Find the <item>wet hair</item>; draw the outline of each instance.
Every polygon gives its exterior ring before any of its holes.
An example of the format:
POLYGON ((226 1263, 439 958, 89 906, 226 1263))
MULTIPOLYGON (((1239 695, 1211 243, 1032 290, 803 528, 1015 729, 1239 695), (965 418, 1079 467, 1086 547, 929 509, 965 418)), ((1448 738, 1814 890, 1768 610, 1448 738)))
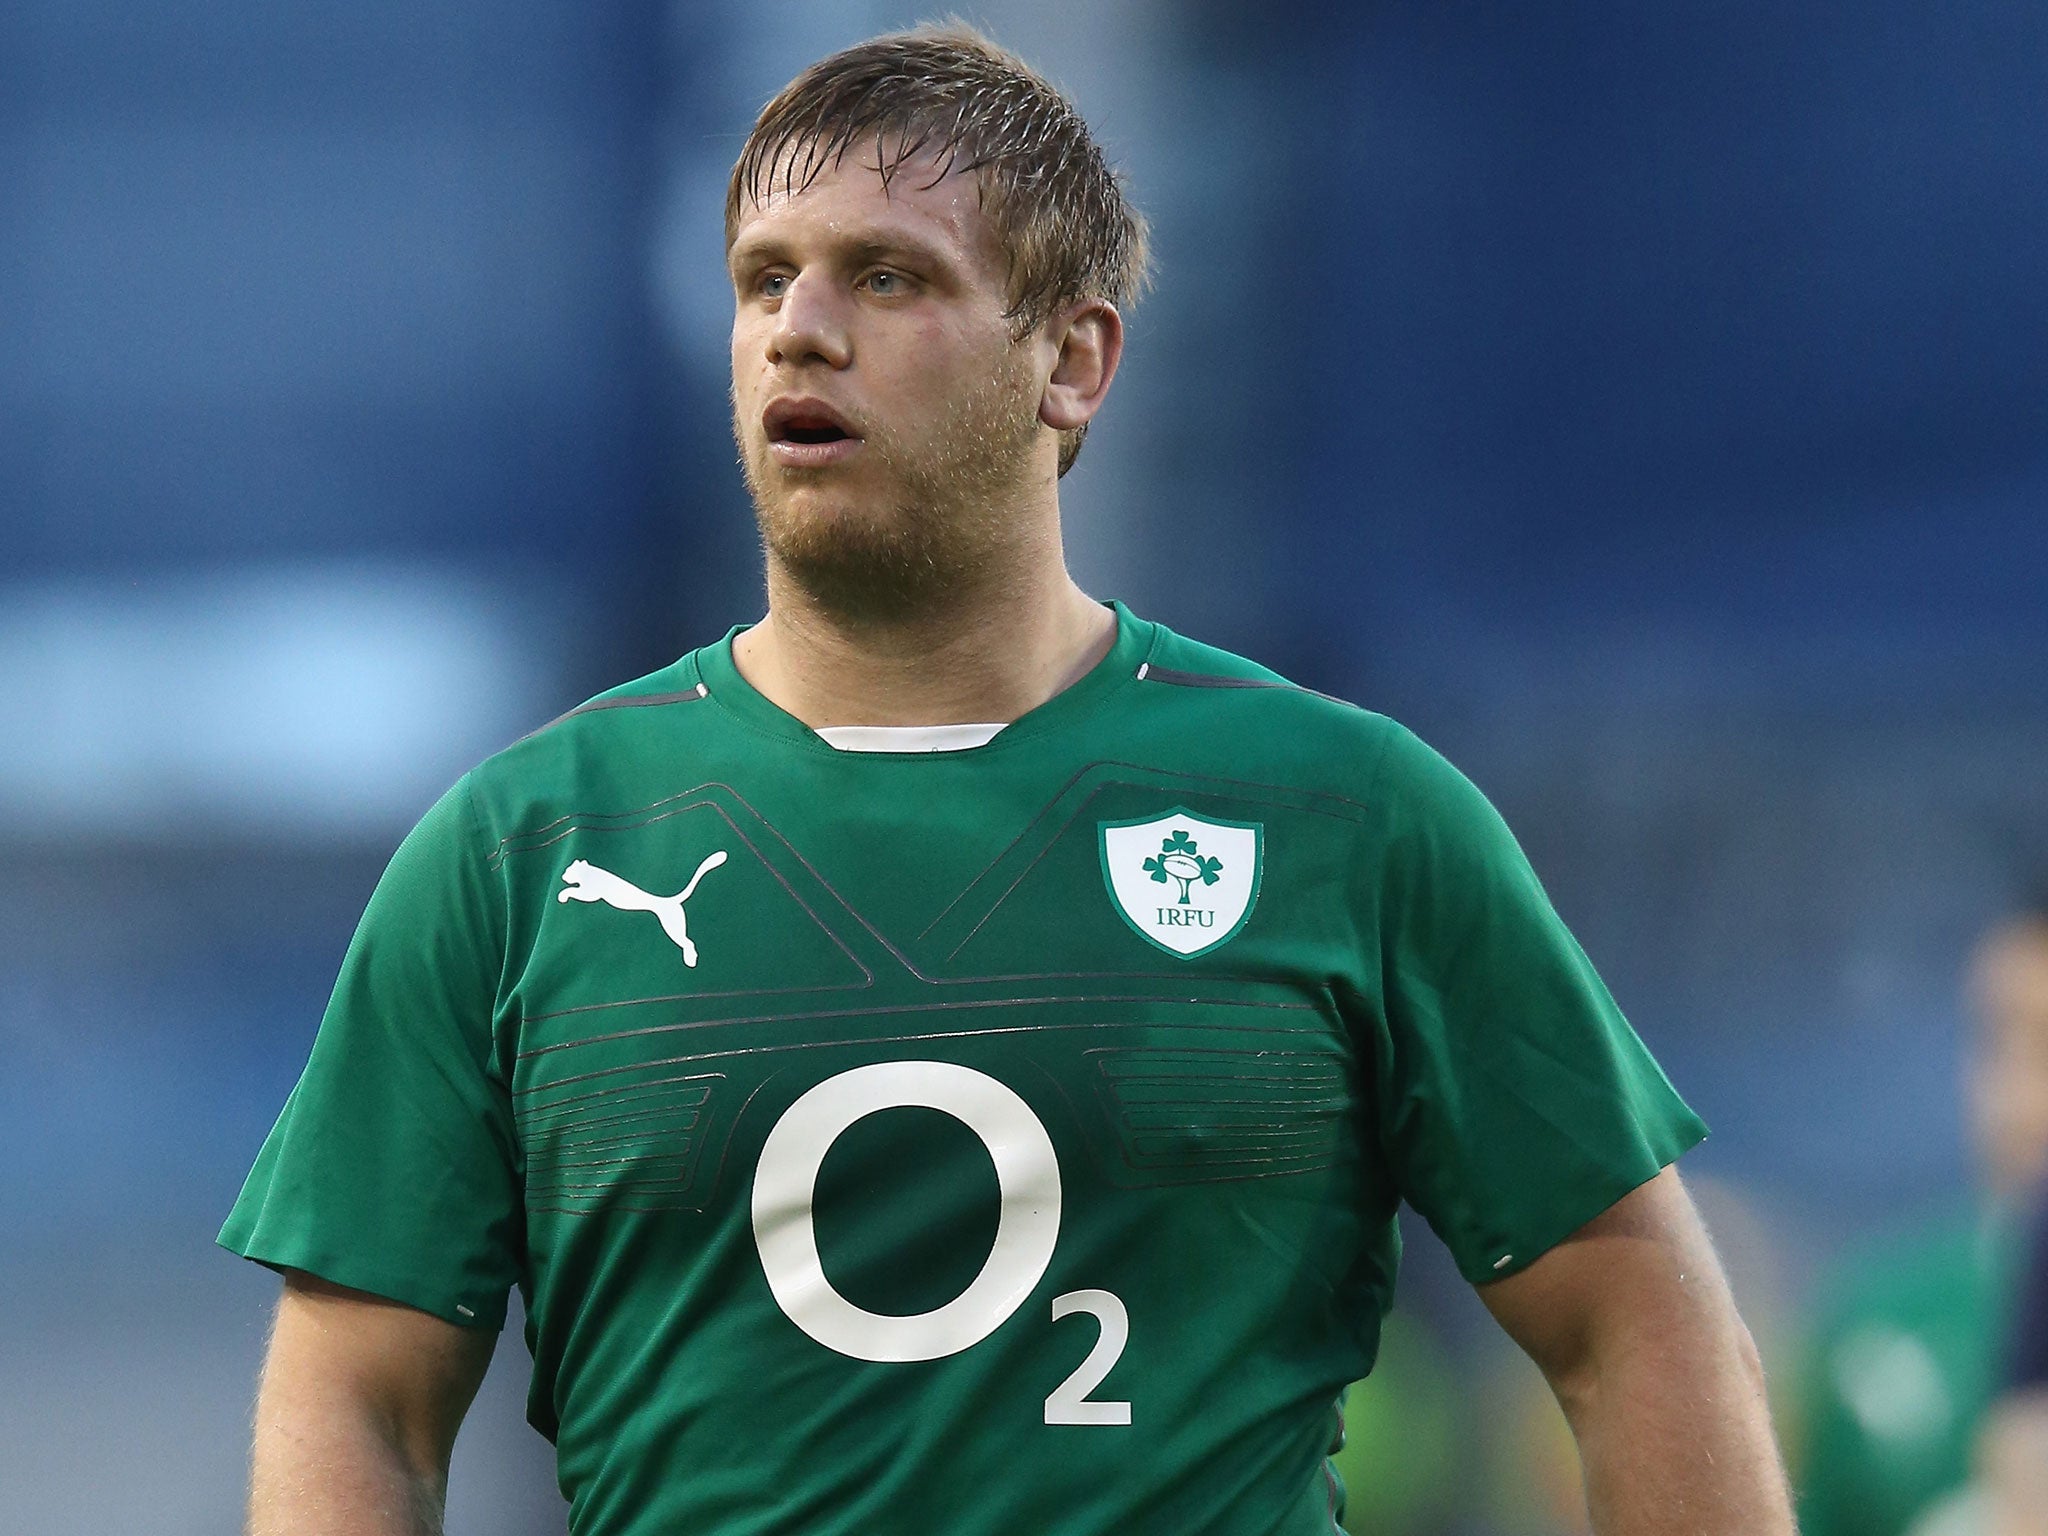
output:
MULTIPOLYGON (((913 159, 937 162, 931 185, 956 171, 976 175, 981 207, 993 225, 1007 260, 1006 315, 1020 339, 1075 300, 1102 299, 1121 309, 1136 301, 1148 277, 1147 227, 1083 120, 1066 97, 1016 57, 958 21, 878 37, 821 60, 796 77, 764 107, 743 147, 729 179, 725 213, 726 245, 731 246, 746 205, 799 192, 854 151, 878 144, 878 170, 885 188, 913 159)), ((1061 434, 1059 472, 1068 471, 1086 426, 1061 434)))

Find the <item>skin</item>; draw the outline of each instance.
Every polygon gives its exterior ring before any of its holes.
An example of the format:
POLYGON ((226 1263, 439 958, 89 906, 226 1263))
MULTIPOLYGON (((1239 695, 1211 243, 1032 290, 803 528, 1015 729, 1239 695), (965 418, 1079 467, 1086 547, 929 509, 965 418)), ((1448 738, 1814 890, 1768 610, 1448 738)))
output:
MULTIPOLYGON (((1105 400, 1123 348, 1121 318, 1099 299, 1070 303, 1023 337, 1005 316, 1004 262, 970 179, 912 163, 884 190, 870 145, 793 196, 775 195, 740 219, 729 255, 737 302, 732 340, 735 434, 762 525, 769 614, 735 641, 735 660, 752 686, 807 725, 1008 722, 1049 699, 1099 661, 1114 640, 1114 617, 1079 591, 1063 563, 1057 489, 1058 434, 1090 422, 1105 400), (791 398, 828 406, 860 441, 825 455, 777 449, 768 413, 791 398)), ((1754 1349, 1676 1171, 1666 1171, 1518 1274, 1481 1288, 1497 1319, 1546 1372, 1580 1440, 1595 1526, 1605 1536, 1773 1536, 1793 1530, 1754 1349)), ((252 1532, 411 1536, 436 1530, 454 1432, 489 1359, 489 1338, 389 1303, 300 1279, 287 1285, 258 1406, 252 1532)))
POLYGON ((810 726, 1007 722, 1046 701, 1097 662, 1114 641, 1114 616, 1083 594, 1065 569, 1057 493, 1059 432, 1086 425, 1103 405, 1123 349, 1122 321, 1104 300, 1071 302, 1022 338, 1008 320, 1004 261, 970 175, 941 175, 931 160, 911 160, 883 191, 870 144, 793 196, 772 196, 740 219, 728 256, 736 297, 732 344, 735 433, 763 529, 768 615, 734 642, 735 665, 764 696, 810 726), (829 403, 862 437, 840 462, 816 469, 779 462, 763 420, 769 406, 792 396, 829 403))
POLYGON ((412 1308, 296 1273, 286 1276, 255 1408, 248 1536, 433 1536, 441 1531, 449 1463, 457 1430, 483 1379, 496 1342, 495 1331, 458 1327, 412 1308))
POLYGON ((1762 1366, 1697 1212, 1673 1166, 1639 1187, 1519 1273, 1477 1289, 1497 1321, 1542 1370, 1572 1429, 1581 1456, 1591 1527, 1602 1536, 1792 1536, 1794 1525, 1787 1484, 1771 1425, 1762 1366))

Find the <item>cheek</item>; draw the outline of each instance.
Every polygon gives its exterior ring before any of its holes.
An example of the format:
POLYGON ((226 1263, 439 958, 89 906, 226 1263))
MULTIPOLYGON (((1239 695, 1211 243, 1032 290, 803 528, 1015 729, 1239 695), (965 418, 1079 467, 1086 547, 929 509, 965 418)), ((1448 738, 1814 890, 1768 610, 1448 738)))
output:
POLYGON ((970 397, 987 395, 991 389, 1012 381, 1016 363, 1005 337, 993 338, 936 320, 908 327, 899 346, 892 349, 891 386, 899 395, 930 405, 933 418, 943 418, 970 397))
POLYGON ((948 366, 959 368, 976 367, 986 373, 1006 349, 1007 335, 990 329, 983 316, 950 313, 935 306, 912 315, 907 330, 908 340, 919 355, 944 360, 948 366))
POLYGON ((759 435, 762 375, 757 353, 747 337, 736 326, 732 339, 729 390, 735 419, 739 426, 750 435, 759 435))
POLYGON ((942 393, 953 388, 967 367, 967 351, 956 331, 941 322, 927 321, 908 323, 899 334, 891 338, 886 350, 886 368, 899 387, 923 393, 942 393))
POLYGON ((757 376, 767 365, 774 325, 772 317, 763 314, 753 305, 736 306, 730 333, 730 354, 735 380, 757 376))

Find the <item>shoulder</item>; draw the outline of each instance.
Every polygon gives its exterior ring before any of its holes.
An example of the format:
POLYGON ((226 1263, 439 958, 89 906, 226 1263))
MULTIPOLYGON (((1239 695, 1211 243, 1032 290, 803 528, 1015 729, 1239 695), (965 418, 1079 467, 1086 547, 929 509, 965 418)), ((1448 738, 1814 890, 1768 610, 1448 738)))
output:
POLYGON ((1185 637, 1156 624, 1152 643, 1137 670, 1142 698, 1159 707, 1205 713, 1231 719, 1235 724, 1264 723, 1318 745, 1337 743, 1381 749, 1403 729, 1386 717, 1360 705, 1306 687, 1257 662, 1226 650, 1185 637))
POLYGON ((1410 800, 1440 795, 1445 779, 1463 782, 1455 769, 1404 725, 1366 706, 1306 687, 1255 661, 1155 625, 1155 639, 1138 671, 1141 700, 1177 715, 1212 721, 1241 744, 1256 743, 1262 753, 1288 759, 1304 769, 1336 763, 1353 788, 1370 788, 1377 797, 1410 800))
POLYGON ((665 667, 607 689, 570 709, 478 764, 462 781, 479 825, 497 836, 526 825, 542 810, 592 809, 635 794, 658 763, 674 764, 678 750, 703 733, 715 712, 704 705, 707 690, 699 674, 695 652, 665 667))
MULTIPOLYGON (((503 752, 488 760, 485 767, 516 754, 532 743, 547 741, 553 745, 594 736, 606 738, 653 723, 653 719, 624 712, 644 710, 668 710, 702 701, 709 694, 697 664, 697 653, 693 652, 670 665, 597 694, 542 725, 503 752)), ((665 727, 673 722, 664 714, 659 724, 665 727)))

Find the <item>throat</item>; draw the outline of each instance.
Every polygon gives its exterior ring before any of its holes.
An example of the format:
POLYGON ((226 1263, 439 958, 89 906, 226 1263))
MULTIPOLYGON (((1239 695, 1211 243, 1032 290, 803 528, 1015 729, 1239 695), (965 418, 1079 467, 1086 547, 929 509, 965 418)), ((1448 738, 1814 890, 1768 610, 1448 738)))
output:
MULTIPOLYGON (((967 745, 983 745, 998 730, 1071 686, 1103 659, 1117 638, 1115 612, 1090 600, 1068 581, 1061 592, 1022 615, 1002 610, 902 626, 845 625, 800 604, 784 605, 771 587, 770 615, 733 641, 733 661, 744 679, 764 697, 815 731, 941 729, 950 733, 943 749, 956 749, 969 732, 988 733, 967 745)), ((870 744, 852 750, 891 750, 870 744)))

